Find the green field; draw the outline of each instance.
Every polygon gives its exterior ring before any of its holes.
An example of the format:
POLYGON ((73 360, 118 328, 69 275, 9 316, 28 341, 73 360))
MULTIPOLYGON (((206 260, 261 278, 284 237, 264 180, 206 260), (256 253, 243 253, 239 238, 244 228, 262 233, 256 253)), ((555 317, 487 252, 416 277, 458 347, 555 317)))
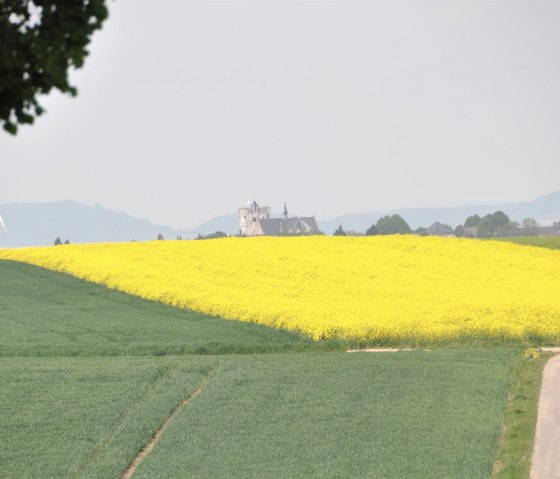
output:
POLYGON ((532 237, 514 237, 494 238, 491 239, 501 241, 506 241, 518 244, 535 246, 548 248, 551 249, 560 249, 560 236, 536 236, 532 237))
POLYGON ((308 338, 281 330, 274 330, 261 325, 224 320, 147 301, 63 274, 57 274, 47 270, 16 262, 0 261, 1 314, 0 319, 0 356, 92 356, 214 354, 315 350, 323 348, 340 350, 343 345, 335 341, 317 343, 308 338))
POLYGON ((119 477, 168 416, 174 414, 154 448, 140 464, 133 477, 155 478, 304 477, 486 478, 490 476, 503 423, 506 402, 519 367, 519 348, 446 349, 377 354, 343 352, 341 342, 314 342, 294 334, 247 323, 222 320, 145 301, 64 275, 17 263, 0 261, 0 428, 4 445, 0 450, 0 478, 53 477, 119 477), (183 404, 197 390, 201 393, 183 404))

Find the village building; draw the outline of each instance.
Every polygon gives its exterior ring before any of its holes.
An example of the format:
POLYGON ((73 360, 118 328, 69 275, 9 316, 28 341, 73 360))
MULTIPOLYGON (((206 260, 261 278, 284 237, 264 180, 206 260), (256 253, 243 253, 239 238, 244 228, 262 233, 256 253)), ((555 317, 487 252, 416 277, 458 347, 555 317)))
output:
POLYGON ((539 226, 538 229, 538 235, 541 236, 556 236, 560 235, 560 221, 554 221, 552 225, 548 226, 539 226))
POLYGON ((452 236, 453 234, 453 229, 450 227, 439 222, 434 222, 431 226, 427 228, 426 232, 428 235, 437 236, 452 236))
POLYGON ((315 217, 289 217, 285 202, 284 204, 283 218, 271 218, 271 208, 268 206, 260 206, 254 199, 247 208, 239 208, 239 232, 241 236, 267 236, 290 235, 311 235, 320 233, 315 217))

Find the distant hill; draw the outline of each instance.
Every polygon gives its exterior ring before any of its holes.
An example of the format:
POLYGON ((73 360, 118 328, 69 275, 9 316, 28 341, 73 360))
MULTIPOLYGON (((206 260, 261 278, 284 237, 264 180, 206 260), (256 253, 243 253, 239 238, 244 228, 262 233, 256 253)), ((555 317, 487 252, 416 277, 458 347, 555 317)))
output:
POLYGON ((512 220, 519 221, 529 217, 535 218, 538 222, 545 223, 560 219, 560 190, 529 202, 499 204, 465 205, 454 207, 415 208, 406 208, 382 212, 374 212, 344 215, 325 221, 319 220, 319 227, 327 234, 332 234, 340 223, 344 229, 363 232, 381 217, 387 215, 398 214, 404 218, 409 224, 414 229, 420 226, 429 227, 435 220, 453 227, 463 223, 467 217, 476 214, 481 216, 500 210, 504 211, 512 220))
MULTIPOLYGON (((0 231, 0 246, 14 247, 21 246, 52 245, 56 237, 60 237, 62 241, 69 239, 71 243, 114 242, 155 239, 160 232, 165 238, 175 238, 179 235, 186 239, 209 234, 219 230, 233 236, 238 233, 238 217, 237 213, 216 217, 192 229, 180 231, 166 226, 154 224, 146 220, 133 217, 127 214, 110 210, 97 205, 92 207, 70 201, 62 202, 27 204, 0 204, 0 214, 5 220, 8 232, 0 231)), ((383 212, 372 212, 343 215, 329 220, 318 219, 320 229, 330 236, 340 223, 344 229, 363 232, 381 217, 387 214, 400 214, 413 229, 422 226, 429 227, 435 220, 453 227, 464 222, 467 217, 474 214, 483 215, 499 210, 503 211, 512 219, 518 221, 531 217, 542 223, 550 223, 554 220, 560 220, 560 190, 528 202, 487 205, 464 205, 455 207, 423 208, 406 208, 383 212)), ((279 217, 282 213, 274 213, 273 217, 279 217)))
POLYGON ((27 246, 52 245, 58 236, 63 242, 67 239, 72 243, 116 242, 136 240, 147 240, 156 239, 160 232, 165 238, 175 238, 180 232, 166 226, 156 225, 142 219, 135 218, 127 214, 110 210, 97 205, 92 207, 71 201, 62 202, 19 204, 0 204, 0 212, 7 226, 7 232, 0 231, 0 246, 12 247, 27 246))
MULTIPOLYGON (((526 218, 531 217, 542 223, 549 223, 553 220, 560 220, 560 190, 529 202, 498 204, 464 205, 455 207, 411 208, 398 209, 384 212, 373 211, 364 213, 345 214, 329 220, 318 219, 319 229, 330 236, 340 224, 346 230, 351 230, 363 232, 384 215, 400 214, 413 229, 422 226, 429 227, 435 220, 453 227, 463 223, 467 217, 475 214, 484 215, 500 210, 504 211, 512 220, 521 221, 526 218)), ((228 234, 238 234, 238 217, 237 212, 210 220, 187 232, 189 237, 194 237, 199 234, 208 234, 217 230, 221 230, 228 234)), ((274 213, 275 218, 281 213, 274 213)))

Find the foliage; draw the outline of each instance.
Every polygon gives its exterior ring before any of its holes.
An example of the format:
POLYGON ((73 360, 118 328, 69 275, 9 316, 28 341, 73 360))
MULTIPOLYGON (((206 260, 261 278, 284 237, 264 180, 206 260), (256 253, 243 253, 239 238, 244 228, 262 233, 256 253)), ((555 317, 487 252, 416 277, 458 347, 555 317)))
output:
POLYGON ((522 227, 523 235, 526 236, 534 236, 538 235, 539 230, 539 226, 535 219, 533 218, 525 218, 522 223, 522 227))
POLYGON ((454 235, 457 237, 463 237, 464 235, 464 228, 462 225, 458 225, 455 229, 454 231, 454 235))
POLYGON ((54 244, 55 246, 62 245, 62 241, 61 241, 60 237, 57 237, 54 242, 54 244))
POLYGON ((485 216, 481 219, 478 225, 477 236, 482 237, 511 236, 515 234, 515 224, 512 223, 507 215, 501 211, 495 211, 497 212, 485 216))
POLYGON ((337 229, 334 231, 333 236, 345 236, 347 235, 345 231, 342 226, 343 225, 339 225, 337 229))
POLYGON ((212 239, 225 238, 228 236, 225 232, 217 230, 216 232, 206 235, 199 234, 196 239, 200 240, 205 239, 212 239))
POLYGON ((475 214, 476 215, 469 216, 466 220, 464 226, 467 227, 475 227, 479 226, 481 219, 481 217, 480 216, 475 214))
POLYGON ((159 242, 71 245, 65 248, 50 247, 0 250, 0 258, 15 259, 66 272, 150 299, 214 315, 299 331, 314 338, 336 338, 367 341, 375 344, 406 343, 411 344, 478 340, 499 341, 556 340, 560 338, 560 295, 556 294, 560 286, 560 252, 502 242, 404 235, 368 237, 229 238, 212 241, 159 242))
MULTIPOLYGON (((379 219, 376 223, 372 231, 368 235, 382 235, 403 234, 407 234, 412 233, 412 231, 407 223, 399 214, 395 214, 391 216, 385 216, 379 219)), ((369 232, 372 229, 368 229, 369 232)))
POLYGON ((75 96, 78 91, 68 82, 68 71, 73 68, 81 68, 88 53, 86 48, 94 32, 100 29, 108 14, 104 0, 77 0, 70 2, 58 0, 5 0, 0 3, 0 124, 7 131, 15 135, 19 124, 32 124, 35 118, 44 112, 38 100, 38 95, 47 94, 53 89, 75 96))
MULTIPOLYGON (((539 226, 535 219, 531 218, 524 219, 521 226, 516 221, 511 221, 507 215, 501 211, 497 211, 481 218, 477 215, 468 217, 465 223, 465 227, 477 227, 477 236, 481 238, 498 237, 510 237, 522 235, 525 236, 536 236, 539 232, 539 226)), ((456 229, 455 236, 464 236, 464 228, 459 225, 456 229)))
POLYGON ((160 232, 157 237, 157 240, 162 241, 160 240, 164 240, 164 238, 162 234, 160 232))
POLYGON ((532 347, 527 349, 523 352, 523 356, 525 359, 532 360, 538 360, 540 356, 539 352, 536 348, 532 347))
POLYGON ((413 232, 417 235, 422 236, 426 236, 428 235, 428 231, 426 227, 419 227, 413 232))

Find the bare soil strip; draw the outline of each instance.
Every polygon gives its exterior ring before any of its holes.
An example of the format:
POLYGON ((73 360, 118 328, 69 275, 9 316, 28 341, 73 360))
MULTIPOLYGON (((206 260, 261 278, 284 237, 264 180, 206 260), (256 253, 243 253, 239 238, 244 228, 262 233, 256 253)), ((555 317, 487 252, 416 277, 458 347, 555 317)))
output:
POLYGON ((151 451, 160 438, 164 430, 176 414, 188 403, 202 392, 209 383, 213 380, 216 375, 216 371, 211 371, 197 387, 192 391, 188 393, 163 422, 147 444, 144 447, 133 460, 121 477, 124 479, 130 479, 142 461, 151 451))
MULTIPOLYGON (((536 432, 531 464, 530 479, 560 479, 560 354, 550 359, 545 366, 539 400, 536 432)), ((542 348, 551 352, 560 352, 560 348, 542 348)))

